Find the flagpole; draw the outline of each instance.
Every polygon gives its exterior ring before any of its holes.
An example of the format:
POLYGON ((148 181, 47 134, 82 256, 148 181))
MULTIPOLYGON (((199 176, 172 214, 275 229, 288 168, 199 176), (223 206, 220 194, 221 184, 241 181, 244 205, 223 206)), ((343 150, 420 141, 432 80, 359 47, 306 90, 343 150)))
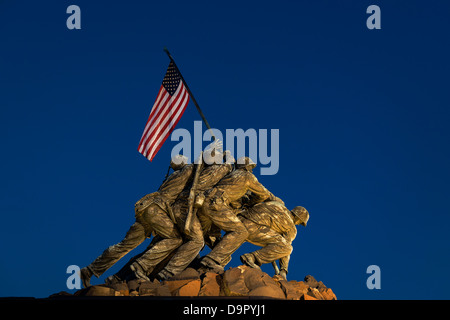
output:
POLYGON ((206 126, 209 130, 213 140, 214 142, 216 139, 210 126, 205 117, 196 100, 192 93, 183 77, 174 60, 170 53, 166 47, 164 47, 164 50, 177 70, 183 83, 198 111, 202 119, 206 126))

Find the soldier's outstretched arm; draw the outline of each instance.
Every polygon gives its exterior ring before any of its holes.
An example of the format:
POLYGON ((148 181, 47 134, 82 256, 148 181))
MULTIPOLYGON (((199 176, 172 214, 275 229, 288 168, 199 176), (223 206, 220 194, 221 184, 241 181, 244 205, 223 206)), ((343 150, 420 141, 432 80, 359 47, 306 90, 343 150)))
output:
POLYGON ((248 188, 251 193, 252 191, 252 195, 256 198, 258 202, 261 202, 267 199, 274 200, 276 197, 259 182, 256 177, 252 174, 250 174, 249 177, 248 184, 248 188))
POLYGON ((285 205, 284 201, 278 197, 274 196, 276 195, 270 194, 272 195, 268 198, 272 201, 276 201, 279 202, 284 205, 285 205))

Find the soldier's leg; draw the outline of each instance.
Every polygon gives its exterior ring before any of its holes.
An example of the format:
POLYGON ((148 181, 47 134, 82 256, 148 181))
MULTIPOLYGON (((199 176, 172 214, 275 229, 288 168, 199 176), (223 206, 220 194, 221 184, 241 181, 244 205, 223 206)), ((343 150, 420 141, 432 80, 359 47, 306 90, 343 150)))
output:
POLYGON ((244 225, 232 210, 228 208, 224 208, 223 210, 215 211, 210 210, 208 215, 214 225, 218 227, 226 233, 222 239, 205 258, 206 258, 205 262, 211 259, 219 265, 223 264, 240 246, 245 241, 248 236, 248 231, 244 225))
POLYGON ((245 254, 240 259, 244 261, 251 255, 253 255, 255 261, 258 266, 266 263, 270 263, 283 257, 291 255, 292 249, 292 245, 286 241, 284 237, 278 233, 265 226, 260 226, 248 220, 244 220, 243 222, 249 232, 247 241, 253 244, 264 247, 249 254, 245 254))
POLYGON ((201 225, 203 234, 205 235, 209 233, 211 228, 213 227, 212 224, 212 222, 206 209, 202 207, 203 208, 199 208, 197 212, 197 217, 201 225))
POLYGON ((105 282, 110 283, 115 283, 130 280, 134 278, 134 274, 130 267, 133 262, 144 254, 153 247, 156 243, 160 241, 160 237, 156 235, 152 240, 151 242, 144 251, 134 256, 115 274, 109 277, 105 280, 105 282))
POLYGON ((88 287, 90 277, 94 274, 97 278, 99 277, 119 260, 129 252, 135 248, 143 242, 146 238, 146 233, 143 226, 140 223, 136 222, 130 227, 123 240, 117 244, 113 245, 109 247, 98 257, 89 265, 85 268, 83 268, 81 274, 84 285, 88 287))
POLYGON ((273 243, 275 242, 269 243, 261 249, 253 252, 253 254, 260 265, 266 263, 270 263, 279 259, 286 256, 290 255, 292 251, 292 245, 286 242, 280 234, 279 242, 273 243))
POLYGON ((150 274, 154 267, 163 260, 182 244, 183 240, 175 225, 165 212, 155 205, 153 208, 148 209, 148 213, 146 214, 145 218, 149 223, 154 231, 161 239, 141 256, 135 260, 132 266, 138 266, 146 274, 150 274))
MULTIPOLYGON (((163 274, 160 275, 161 278, 166 277, 177 274, 181 272, 193 261, 204 245, 204 238, 201 225, 198 218, 195 215, 192 220, 191 232, 186 242, 179 247, 174 255, 166 266, 165 266, 163 274)), ((185 222, 183 218, 179 219, 179 224, 183 226, 185 222)))

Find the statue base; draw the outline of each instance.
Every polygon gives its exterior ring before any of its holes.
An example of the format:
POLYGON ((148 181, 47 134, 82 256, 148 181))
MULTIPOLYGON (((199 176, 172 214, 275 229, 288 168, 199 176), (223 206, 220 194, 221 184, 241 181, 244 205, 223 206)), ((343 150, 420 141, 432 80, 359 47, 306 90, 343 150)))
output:
POLYGON ((310 275, 306 276, 303 281, 292 280, 288 281, 277 275, 272 277, 260 270, 241 265, 227 270, 221 274, 210 272, 199 271, 193 268, 188 268, 181 273, 167 280, 161 281, 156 280, 150 281, 137 279, 126 282, 120 282, 109 284, 94 285, 77 291, 72 295, 64 291, 50 296, 49 298, 64 296, 83 297, 97 296, 110 297, 116 296, 139 297, 212 297, 219 298, 224 297, 243 298, 247 297, 271 299, 292 300, 337 300, 336 296, 331 289, 326 287, 321 281, 317 281, 310 275))

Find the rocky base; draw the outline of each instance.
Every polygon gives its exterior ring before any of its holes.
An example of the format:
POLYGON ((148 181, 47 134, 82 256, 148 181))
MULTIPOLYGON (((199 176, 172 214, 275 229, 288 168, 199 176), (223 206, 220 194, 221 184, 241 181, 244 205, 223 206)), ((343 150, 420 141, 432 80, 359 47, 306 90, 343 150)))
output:
POLYGON ((201 273, 192 268, 188 268, 180 274, 162 282, 156 280, 152 281, 134 280, 124 283, 95 285, 79 290, 72 295, 66 292, 60 292, 49 297, 68 296, 80 297, 97 296, 104 296, 108 297, 117 296, 143 296, 147 297, 151 296, 208 297, 259 297, 289 300, 336 300, 336 295, 320 281, 316 281, 313 276, 306 276, 303 282, 293 280, 287 281, 276 275, 272 277, 260 270, 241 265, 227 270, 222 275, 211 272, 201 273))

